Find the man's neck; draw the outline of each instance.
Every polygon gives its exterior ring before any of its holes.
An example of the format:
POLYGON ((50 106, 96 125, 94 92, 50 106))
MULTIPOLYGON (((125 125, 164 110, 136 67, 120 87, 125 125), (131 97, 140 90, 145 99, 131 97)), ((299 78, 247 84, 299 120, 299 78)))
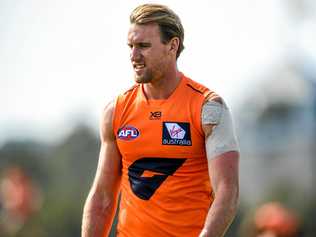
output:
POLYGON ((181 75, 181 73, 177 70, 174 71, 167 76, 165 76, 165 77, 150 83, 143 84, 144 92, 148 100, 155 100, 168 99, 177 87, 180 81, 181 75))

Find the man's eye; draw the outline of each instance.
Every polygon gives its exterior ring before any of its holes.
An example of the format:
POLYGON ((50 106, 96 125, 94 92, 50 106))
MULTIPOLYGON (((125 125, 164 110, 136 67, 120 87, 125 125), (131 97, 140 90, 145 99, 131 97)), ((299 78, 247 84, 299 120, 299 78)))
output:
POLYGON ((142 48, 147 48, 151 46, 150 44, 146 43, 143 43, 139 44, 139 47, 142 48))

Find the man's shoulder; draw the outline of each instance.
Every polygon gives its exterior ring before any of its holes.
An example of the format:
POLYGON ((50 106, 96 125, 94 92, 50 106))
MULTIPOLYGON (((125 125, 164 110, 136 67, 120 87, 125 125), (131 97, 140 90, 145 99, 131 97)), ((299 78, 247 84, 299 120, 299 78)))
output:
POLYGON ((137 84, 135 84, 131 86, 126 89, 123 89, 117 96, 116 101, 123 101, 128 99, 137 95, 137 91, 138 91, 140 85, 136 83, 137 84))
POLYGON ((130 105, 133 104, 140 95, 139 91, 140 85, 136 83, 137 84, 135 84, 129 88, 124 90, 116 96, 114 106, 115 106, 115 110, 122 110, 126 105, 130 105))
POLYGON ((125 95, 125 96, 132 93, 138 89, 139 85, 140 84, 135 83, 137 84, 133 84, 133 85, 128 87, 128 88, 121 90, 123 91, 119 94, 123 96, 125 95))
POLYGON ((217 93, 213 90, 204 85, 203 84, 196 81, 190 78, 185 76, 186 83, 187 89, 188 87, 190 91, 191 90, 207 98, 211 95, 217 95, 217 93))

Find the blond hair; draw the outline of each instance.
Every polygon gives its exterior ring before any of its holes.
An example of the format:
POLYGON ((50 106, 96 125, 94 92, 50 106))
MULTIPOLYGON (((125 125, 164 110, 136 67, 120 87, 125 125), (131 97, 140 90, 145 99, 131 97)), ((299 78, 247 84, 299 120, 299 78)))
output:
POLYGON ((158 4, 144 4, 135 8, 132 12, 130 16, 130 24, 138 24, 140 25, 154 23, 158 24, 160 30, 161 40, 162 43, 167 43, 174 37, 179 38, 179 46, 176 57, 178 58, 181 52, 183 51, 184 47, 183 43, 184 39, 184 30, 179 17, 169 8, 166 6, 158 4))

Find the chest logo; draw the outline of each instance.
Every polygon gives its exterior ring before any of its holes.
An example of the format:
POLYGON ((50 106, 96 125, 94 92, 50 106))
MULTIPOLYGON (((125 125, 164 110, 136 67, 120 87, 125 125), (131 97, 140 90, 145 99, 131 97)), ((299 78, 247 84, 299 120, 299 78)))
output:
POLYGON ((136 160, 133 164, 129 166, 128 171, 130 186, 134 194, 141 199, 145 200, 149 200, 159 188, 167 178, 175 173, 182 165, 186 159, 184 158, 168 158, 148 157, 144 157, 136 160))
POLYGON ((190 129, 190 123, 176 122, 163 122, 163 128, 162 135, 163 133, 162 140, 162 144, 165 145, 171 145, 186 146, 190 146, 192 145, 190 129))
POLYGON ((139 135, 140 133, 138 129, 132 126, 128 126, 130 125, 126 126, 125 126, 119 129, 117 133, 118 138, 122 140, 131 140, 136 139, 139 135))

